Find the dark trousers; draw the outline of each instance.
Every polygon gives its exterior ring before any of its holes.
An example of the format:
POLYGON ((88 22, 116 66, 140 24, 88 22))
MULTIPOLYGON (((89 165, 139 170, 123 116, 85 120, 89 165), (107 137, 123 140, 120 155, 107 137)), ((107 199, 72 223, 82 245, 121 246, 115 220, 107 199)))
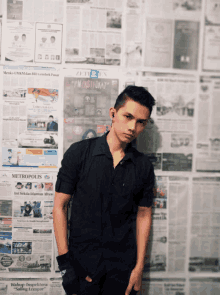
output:
MULTIPOLYGON (((129 283, 130 275, 134 267, 134 266, 126 270, 121 268, 117 261, 113 262, 109 259, 102 257, 97 268, 96 272, 92 278, 92 282, 88 282, 87 280, 83 279, 79 279, 80 285, 80 292, 76 295, 124 295, 129 283)), ((136 295, 139 291, 132 289, 129 295, 136 295)))

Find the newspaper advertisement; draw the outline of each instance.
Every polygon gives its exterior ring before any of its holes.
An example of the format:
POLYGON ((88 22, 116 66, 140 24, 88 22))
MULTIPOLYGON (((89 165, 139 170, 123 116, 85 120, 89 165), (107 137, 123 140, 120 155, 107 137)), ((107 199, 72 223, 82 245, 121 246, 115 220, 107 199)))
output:
POLYGON ((109 116, 109 109, 113 106, 118 95, 119 83, 119 76, 116 71, 104 70, 73 69, 64 73, 64 131, 63 135, 64 141, 64 152, 73 143, 88 138, 101 136, 111 128, 111 119, 109 116))
POLYGON ((31 67, 19 66, 5 66, 3 70, 3 94, 2 141, 2 165, 6 168, 26 167, 43 168, 57 168, 58 160, 58 119, 60 112, 60 107, 61 103, 59 93, 59 71, 52 68, 31 67))
POLYGON ((173 25, 171 20, 163 19, 153 19, 147 18, 146 23, 145 43, 144 64, 145 67, 162 67, 167 68, 171 67, 171 61, 172 55, 171 57, 172 51, 171 53, 172 45, 172 39, 173 37, 171 33, 173 30, 173 25))
POLYGON ((64 4, 64 0, 46 0, 42 1, 36 0, 21 0, 17 1, 13 0, 6 0, 7 18, 9 20, 15 20, 31 22, 44 22, 59 23, 63 23, 64 4))
POLYGON ((216 277, 217 278, 209 277, 199 277, 197 278, 190 278, 190 282, 189 280, 190 286, 189 284, 190 291, 190 295, 198 295, 202 294, 211 295, 216 295, 220 293, 220 279, 216 277))
POLYGON ((66 36, 65 59, 65 63, 82 63, 89 64, 116 65, 121 65, 122 32, 122 6, 123 2, 119 1, 99 1, 87 2, 80 0, 82 1, 67 1, 66 10, 66 36))
POLYGON ((219 101, 220 89, 220 77, 204 76, 200 76, 199 94, 197 131, 196 154, 196 172, 220 172, 220 119, 219 115, 220 107, 219 101))
POLYGON ((152 0, 145 1, 145 26, 143 34, 145 37, 144 51, 143 55, 145 67, 154 67, 171 68, 193 70, 197 70, 199 36, 201 12, 201 0, 191 1, 178 0, 170 1, 161 0, 156 2, 152 0))
POLYGON ((2 189, 0 193, 0 212, 2 223, 0 229, 0 272, 51 272, 52 263, 53 237, 53 221, 52 212, 53 208, 54 188, 56 178, 54 174, 22 172, 6 172, 0 171, 1 178, 0 185, 2 189))
POLYGON ((61 63, 62 38, 62 25, 60 24, 50 24, 36 23, 36 36, 35 57, 35 62, 44 62, 61 63))
POLYGON ((164 171, 191 171, 192 169, 193 146, 194 106, 197 92, 196 87, 196 78, 193 76, 188 76, 177 74, 158 74, 142 72, 141 83, 142 86, 147 88, 156 100, 156 105, 151 116, 153 120, 147 124, 145 129, 138 139, 138 143, 142 152, 149 154, 150 157, 155 166, 155 168, 164 171), (144 140, 147 136, 148 141, 144 140))
POLYGON ((125 21, 125 47, 125 51, 123 54, 123 64, 127 67, 134 67, 136 68, 142 66, 142 56, 143 46, 142 42, 143 38, 143 33, 144 11, 144 6, 141 0, 135 1, 126 0, 125 21))
POLYGON ((182 278, 153 278, 149 279, 147 278, 143 278, 142 283, 141 295, 154 295, 158 294, 163 295, 186 295, 190 293, 188 293, 186 279, 182 278))
POLYGON ((191 229, 190 247, 189 268, 189 272, 196 272, 200 273, 205 272, 219 272, 220 270, 219 261, 220 257, 219 242, 219 232, 220 228, 219 224, 220 212, 219 191, 220 187, 220 177, 193 177, 192 204, 191 229))
POLYGON ((35 39, 34 30, 34 23, 30 22, 8 21, 7 23, 6 34, 7 38, 3 38, 6 40, 6 44, 4 44, 5 48, 5 61, 28 62, 33 62, 34 54, 34 43, 35 39))

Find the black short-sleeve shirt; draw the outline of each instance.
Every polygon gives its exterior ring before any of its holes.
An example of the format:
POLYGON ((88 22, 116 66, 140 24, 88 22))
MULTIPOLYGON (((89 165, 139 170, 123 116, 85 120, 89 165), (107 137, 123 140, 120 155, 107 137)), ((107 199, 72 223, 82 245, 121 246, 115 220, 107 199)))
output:
POLYGON ((134 224, 138 206, 150 207, 153 203, 154 173, 153 166, 146 155, 138 151, 129 143, 125 150, 125 156, 114 169, 113 158, 108 145, 106 138, 109 131, 102 136, 83 140, 79 142, 73 143, 65 153, 58 173, 55 191, 73 195, 71 214, 69 247, 70 251, 87 271, 92 275, 103 253, 106 258, 110 255, 115 255, 121 262, 125 268, 128 262, 130 256, 130 263, 135 263, 136 257, 136 240, 134 232, 134 224), (108 248, 108 252, 104 251, 108 248))

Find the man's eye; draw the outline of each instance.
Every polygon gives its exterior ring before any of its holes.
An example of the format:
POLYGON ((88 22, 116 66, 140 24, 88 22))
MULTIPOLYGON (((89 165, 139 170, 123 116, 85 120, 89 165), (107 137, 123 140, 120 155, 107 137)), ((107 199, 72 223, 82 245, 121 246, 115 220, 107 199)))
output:
POLYGON ((132 117, 129 115, 128 115, 124 115, 128 118, 132 117))

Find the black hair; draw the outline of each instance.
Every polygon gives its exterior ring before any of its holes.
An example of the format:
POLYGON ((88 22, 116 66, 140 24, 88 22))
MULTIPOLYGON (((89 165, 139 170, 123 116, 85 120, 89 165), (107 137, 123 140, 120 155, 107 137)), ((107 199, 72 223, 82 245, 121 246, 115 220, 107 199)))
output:
POLYGON ((117 98, 115 103, 114 108, 115 108, 117 112, 129 98, 135 101, 148 108, 151 114, 153 106, 156 104, 155 100, 151 94, 143 87, 139 86, 129 85, 121 92, 117 98))
POLYGON ((50 118, 54 118, 53 115, 50 115, 49 118, 52 117, 50 118))

